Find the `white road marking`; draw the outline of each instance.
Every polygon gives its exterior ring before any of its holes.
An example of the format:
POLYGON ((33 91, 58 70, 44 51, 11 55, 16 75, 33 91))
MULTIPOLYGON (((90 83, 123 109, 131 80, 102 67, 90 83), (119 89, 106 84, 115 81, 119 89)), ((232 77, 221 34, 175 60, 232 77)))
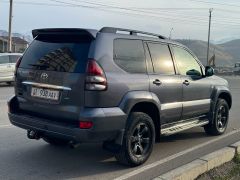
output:
POLYGON ((0 128, 8 128, 15 127, 10 124, 6 124, 8 125, 0 125, 0 128))
POLYGON ((115 180, 124 180, 134 176, 145 171, 160 165, 164 163, 179 157, 183 155, 198 149, 213 143, 229 136, 240 132, 240 129, 233 131, 229 133, 218 137, 214 139, 196 146, 192 148, 185 150, 176 154, 170 156, 158 161, 152 163, 137 169, 121 176, 114 179, 115 180))

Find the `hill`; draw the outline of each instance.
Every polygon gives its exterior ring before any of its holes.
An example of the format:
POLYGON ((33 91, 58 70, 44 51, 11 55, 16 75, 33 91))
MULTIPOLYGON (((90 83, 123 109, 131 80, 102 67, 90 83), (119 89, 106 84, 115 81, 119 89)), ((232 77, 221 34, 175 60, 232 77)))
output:
MULTIPOLYGON (((211 44, 210 47, 209 56, 211 57, 215 51, 216 59, 216 66, 232 66, 238 61, 236 57, 239 56, 240 58, 240 51, 236 51, 237 47, 236 49, 235 46, 238 47, 240 47, 240 39, 239 41, 239 45, 237 46, 235 45, 238 43, 231 43, 232 41, 219 45, 211 44)), ((177 41, 183 44, 192 50, 203 64, 206 64, 207 48, 207 42, 199 40, 181 40, 179 39, 175 41, 177 41)))
POLYGON ((233 58, 233 62, 235 63, 240 61, 240 39, 236 39, 238 40, 233 40, 225 43, 223 44, 219 44, 218 46, 222 47, 224 51, 230 54, 231 54, 231 55, 233 58))

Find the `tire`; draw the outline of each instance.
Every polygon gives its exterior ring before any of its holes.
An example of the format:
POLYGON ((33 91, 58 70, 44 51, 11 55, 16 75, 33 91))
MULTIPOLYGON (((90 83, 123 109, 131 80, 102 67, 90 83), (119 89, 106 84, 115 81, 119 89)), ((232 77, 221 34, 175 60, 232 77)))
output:
POLYGON ((44 136, 46 137, 42 137, 43 140, 49 144, 55 146, 64 146, 68 145, 69 141, 62 139, 57 138, 48 136, 44 136))
POLYGON ((151 154, 153 147, 154 142, 155 144, 155 129, 153 121, 150 116, 144 113, 140 112, 132 112, 129 116, 125 133, 123 138, 123 142, 118 153, 115 154, 115 158, 122 164, 134 167, 142 164, 148 159, 151 154))
POLYGON ((204 128, 205 132, 209 135, 211 135, 215 136, 224 134, 227 128, 229 116, 229 107, 227 102, 226 101, 226 100, 219 98, 216 105, 214 112, 214 114, 213 121, 208 124, 209 125, 204 126, 204 128))

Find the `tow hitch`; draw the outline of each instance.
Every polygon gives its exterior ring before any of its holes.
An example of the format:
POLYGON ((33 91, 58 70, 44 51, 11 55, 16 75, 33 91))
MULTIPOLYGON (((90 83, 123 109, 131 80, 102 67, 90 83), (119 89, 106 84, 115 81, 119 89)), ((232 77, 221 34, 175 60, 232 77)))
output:
POLYGON ((39 140, 40 138, 40 136, 38 132, 33 130, 28 130, 27 133, 27 137, 30 139, 34 139, 39 140))

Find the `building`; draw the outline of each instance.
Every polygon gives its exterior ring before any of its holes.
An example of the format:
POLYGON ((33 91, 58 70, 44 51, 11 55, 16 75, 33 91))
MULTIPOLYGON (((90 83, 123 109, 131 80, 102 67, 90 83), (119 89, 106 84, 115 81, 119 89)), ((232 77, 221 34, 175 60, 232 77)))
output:
MULTIPOLYGON (((25 40, 21 38, 17 37, 12 37, 12 52, 20 53, 22 52, 27 48, 29 43, 25 40)), ((9 51, 7 51, 8 38, 7 36, 0 36, 0 53, 4 53, 9 51)))

